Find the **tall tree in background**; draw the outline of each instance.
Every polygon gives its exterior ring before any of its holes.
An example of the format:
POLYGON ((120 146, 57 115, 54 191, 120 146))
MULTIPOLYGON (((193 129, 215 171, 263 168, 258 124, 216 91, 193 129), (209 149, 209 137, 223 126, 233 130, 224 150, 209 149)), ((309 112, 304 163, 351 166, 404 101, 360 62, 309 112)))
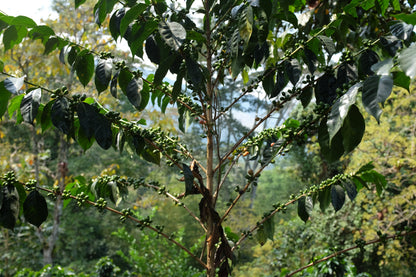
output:
MULTIPOLYGON (((6 78, 0 84, 0 115, 38 126, 44 131, 53 126, 87 151, 95 141, 104 150, 111 148, 121 151, 130 151, 146 161, 159 165, 163 161, 177 169, 184 183, 184 193, 175 195, 169 192, 169 184, 161 184, 135 177, 105 176, 84 183, 78 182, 50 189, 32 180, 22 184, 11 171, 2 178, 1 226, 13 229, 19 217, 19 202, 26 221, 39 227, 47 217, 46 203, 40 191, 46 191, 56 196, 75 200, 79 205, 88 204, 119 214, 121 221, 132 220, 140 227, 153 230, 185 251, 211 276, 228 276, 235 260, 234 253, 243 241, 254 234, 260 245, 273 238, 275 214, 285 210, 288 205, 298 202, 298 215, 306 222, 315 203, 324 208, 331 203, 337 212, 344 204, 346 194, 353 200, 359 190, 374 184, 378 193, 382 192, 386 180, 369 164, 355 167, 353 173, 333 172, 329 179, 291 196, 286 203, 270 203, 270 210, 239 235, 227 227, 227 219, 231 218, 242 197, 253 187, 257 186, 260 174, 278 156, 290 151, 292 144, 302 144, 317 133, 322 155, 330 163, 353 151, 361 141, 365 130, 364 109, 379 122, 383 103, 388 99, 394 85, 407 89, 416 74, 416 49, 412 24, 416 23, 412 15, 413 1, 277 1, 264 0, 252 1, 188 1, 182 6, 178 2, 98 0, 93 9, 96 24, 103 27, 116 40, 125 39, 134 58, 147 58, 158 67, 152 73, 95 47, 98 42, 83 45, 64 30, 59 32, 47 25, 38 25, 29 18, 21 16, 15 17, 0 14, 0 29, 3 35, 3 49, 8 52, 25 40, 40 40, 48 54, 58 49, 60 61, 68 66, 85 88, 92 80, 98 96, 108 93, 118 99, 121 93, 136 110, 143 111, 152 103, 164 113, 169 105, 178 108, 178 130, 185 132, 187 119, 194 118, 202 127, 203 159, 178 138, 158 128, 145 126, 145 120, 124 116, 123 110, 81 93, 74 87, 58 87, 38 84, 4 71, 6 78), (128 188, 146 187, 165 195, 182 208, 199 224, 205 240, 201 253, 194 253, 148 218, 136 218, 130 209, 116 210, 107 206, 107 199, 117 204, 128 188), (235 139, 227 149, 222 149, 221 121, 243 99, 260 92, 268 96, 270 107, 258 114, 254 126, 235 139), (305 106, 315 104, 314 113, 301 120, 287 119, 277 127, 260 129, 266 121, 293 104, 296 98, 305 106), (244 182, 235 186, 235 193, 222 200, 224 185, 233 170, 244 157, 259 161, 257 166, 246 171, 244 182), (221 88, 228 78, 243 84, 227 107, 222 105, 221 88), (198 202, 198 211, 190 209, 187 203, 198 202), (43 94, 50 94, 52 100, 42 100, 43 94), (31 192, 26 195, 24 187, 31 192)), ((79 8, 85 1, 75 0, 75 7, 79 8)), ((86 38, 93 34, 81 31, 86 38)))

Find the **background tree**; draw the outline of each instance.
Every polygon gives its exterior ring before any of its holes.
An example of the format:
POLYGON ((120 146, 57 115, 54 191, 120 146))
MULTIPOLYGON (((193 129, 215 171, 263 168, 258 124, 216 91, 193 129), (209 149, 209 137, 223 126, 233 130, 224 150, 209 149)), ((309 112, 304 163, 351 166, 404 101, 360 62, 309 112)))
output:
MULTIPOLYGON (((110 103, 78 93, 75 87, 50 88, 10 75, 1 83, 1 115, 34 125, 46 130, 53 127, 66 135, 68 141, 76 141, 83 150, 88 150, 94 142, 105 150, 111 148, 136 154, 144 160, 159 165, 163 161, 181 171, 181 180, 185 185, 180 192, 171 192, 170 175, 164 178, 165 184, 138 176, 103 175, 90 180, 77 178, 61 187, 48 188, 35 181, 19 182, 12 171, 4 174, 2 181, 1 225, 12 230, 19 218, 19 203, 28 222, 38 227, 47 219, 46 201, 39 191, 46 191, 59 198, 74 200, 79 206, 89 204, 119 215, 121 220, 134 221, 138 227, 150 229, 185 251, 210 276, 228 276, 236 259, 235 252, 246 239, 254 235, 261 246, 274 236, 274 215, 285 210, 291 204, 298 203, 298 214, 305 223, 311 217, 313 204, 318 204, 323 210, 331 203, 337 212, 343 207, 346 195, 353 200, 359 190, 373 186, 380 195, 386 185, 384 177, 375 171, 371 164, 357 165, 350 174, 343 173, 339 167, 330 170, 328 165, 354 150, 363 138, 366 123, 362 114, 364 109, 379 122, 382 111, 381 106, 388 99, 394 85, 407 89, 416 74, 414 59, 412 1, 329 1, 325 2, 281 1, 187 1, 184 7, 174 1, 168 5, 165 1, 125 2, 101 0, 94 5, 95 24, 106 27, 114 39, 125 38, 133 56, 143 58, 145 54, 158 67, 152 74, 107 52, 100 52, 91 45, 85 45, 46 26, 39 26, 29 18, 0 15, 4 50, 8 51, 26 39, 41 41, 48 53, 58 49, 60 61, 66 64, 85 88, 93 80, 98 96, 107 91, 116 98, 122 95, 138 111, 146 110, 150 102, 164 113, 169 105, 177 108, 179 130, 185 132, 187 118, 196 118, 202 129, 202 145, 195 150, 204 149, 203 159, 176 136, 154 126, 145 127, 143 118, 124 116, 125 111, 110 103), (312 139, 315 134, 319 143, 322 157, 326 162, 322 182, 309 185, 283 202, 270 204, 261 219, 253 220, 245 216, 245 226, 240 235, 227 225, 238 211, 248 211, 241 203, 244 195, 258 185, 260 175, 275 158, 312 139), (204 243, 197 253, 192 251, 151 218, 137 216, 128 208, 116 210, 107 206, 107 199, 117 206, 127 192, 139 189, 152 189, 169 198, 192 217, 204 237, 204 243), (227 150, 222 149, 221 119, 252 93, 262 90, 272 103, 256 117, 256 123, 231 144, 227 150), (278 127, 260 129, 276 114, 285 114, 295 99, 299 99, 304 107, 315 104, 313 112, 299 120, 288 118, 278 127), (258 162, 256 167, 246 168, 245 179, 235 186, 235 192, 223 192, 230 174, 244 157, 258 162), (222 106, 221 89, 228 76, 244 83, 237 97, 227 106, 222 106), (190 12, 203 17, 202 21, 191 17, 190 12), (44 93, 50 94, 51 100, 41 100, 44 93), (28 86, 23 95, 20 91, 25 81, 28 86), (23 187, 30 191, 26 196, 23 187)), ((75 1, 75 7, 82 6, 85 1, 75 1)), ((380 233, 380 241, 389 237, 380 233)))

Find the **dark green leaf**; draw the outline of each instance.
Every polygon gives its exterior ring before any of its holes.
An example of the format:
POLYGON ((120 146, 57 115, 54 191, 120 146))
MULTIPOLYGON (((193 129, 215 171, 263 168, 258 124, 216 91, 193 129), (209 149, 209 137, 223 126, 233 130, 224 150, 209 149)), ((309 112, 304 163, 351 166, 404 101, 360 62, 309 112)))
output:
POLYGON ((160 50, 158 46, 154 36, 150 36, 146 41, 145 48, 146 53, 151 62, 155 63, 156 64, 160 64, 161 54, 160 55, 160 50))
MULTIPOLYGON (((58 47, 59 43, 59 39, 56 37, 50 37, 46 42, 44 45, 45 45, 44 55, 47 55, 53 51, 58 47)), ((65 59, 64 55, 65 53, 64 48, 63 48, 60 53, 60 61, 63 63, 65 63, 65 59)))
POLYGON ((185 196, 188 195, 198 193, 198 191, 197 189, 195 193, 194 182, 194 177, 190 167, 185 164, 183 164, 183 170, 185 185, 185 196))
POLYGON ((298 216, 306 223, 311 215, 313 208, 313 203, 311 198, 310 197, 302 196, 298 201, 298 216))
POLYGON ((358 61, 358 72, 360 76, 364 76, 373 75, 374 72, 371 69, 372 65, 376 64, 380 59, 379 58, 379 57, 374 51, 370 50, 365 50, 361 55, 358 61))
POLYGON ((187 73, 187 77, 190 82, 196 87, 200 89, 203 85, 204 77, 200 67, 198 63, 192 59, 191 58, 187 58, 186 61, 187 73))
POLYGON ((75 0, 75 6, 76 10, 78 7, 86 2, 86 0, 75 0))
POLYGON ((267 68, 264 74, 263 73, 264 77, 262 83, 263 88, 267 95, 270 97, 273 91, 274 85, 274 72, 275 70, 271 68, 268 69, 267 68))
POLYGON ((339 185, 333 185, 331 188, 331 201, 333 206, 335 210, 336 211, 340 210, 343 206, 345 202, 345 192, 343 188, 339 185))
POLYGON ((390 56, 394 57, 396 55, 397 51, 403 47, 402 41, 400 40, 395 36, 385 36, 387 37, 382 37, 381 36, 380 41, 384 49, 388 52, 390 56))
POLYGON ((56 99, 52 106, 51 111, 51 116, 52 124, 59 130, 65 134, 69 135, 72 128, 72 125, 70 109, 69 104, 67 99, 63 97, 61 97, 56 99))
POLYGON ((398 57, 399 67, 403 70, 406 75, 412 79, 416 76, 416 44, 412 44, 410 47, 405 49, 401 51, 398 57))
POLYGON ((140 106, 138 108, 139 111, 144 110, 147 105, 149 101, 150 97, 150 89, 148 83, 144 82, 143 83, 143 87, 141 91, 140 92, 141 97, 140 106))
POLYGON ((356 81, 358 76, 357 77, 356 69, 354 65, 349 63, 342 63, 338 69, 337 74, 337 79, 338 87, 341 87, 342 89, 342 85, 348 83, 356 81))
MULTIPOLYGON (((73 47, 66 48, 65 53, 67 56, 67 60, 69 65, 74 65, 74 64, 77 59, 78 54, 79 50, 80 49, 76 46, 71 46, 73 47)), ((85 54, 87 50, 85 50, 81 53, 83 53, 85 54)))
POLYGON ((4 86, 7 90, 13 94, 17 94, 20 90, 23 87, 26 76, 22 76, 24 77, 17 78, 13 77, 9 77, 4 80, 4 86))
POLYGON ((110 83, 110 91, 111 95, 115 98, 117 98, 117 82, 119 74, 119 71, 117 71, 114 75, 110 83))
POLYGON ((348 179, 344 181, 342 181, 342 185, 343 185, 346 192, 351 201, 353 201, 357 195, 357 191, 355 183, 352 180, 348 179))
POLYGON ((123 68, 120 72, 118 76, 118 80, 119 86, 124 94, 128 93, 127 92, 127 87, 130 82, 134 77, 133 75, 128 68, 123 68))
POLYGON ((127 85, 125 93, 127 97, 130 102, 136 109, 140 110, 141 99, 141 95, 140 93, 143 87, 143 82, 142 78, 138 77, 140 78, 133 78, 127 85))
POLYGON ((77 136, 76 139, 78 143, 84 151, 85 151, 91 148, 94 143, 95 140, 94 137, 87 137, 87 136, 82 128, 78 128, 77 136))
POLYGON ((318 195, 318 199, 320 206, 321 211, 324 212, 331 202, 331 189, 330 187, 326 187, 319 191, 318 195))
POLYGON ((273 220, 273 216, 272 216, 266 220, 263 224, 264 231, 267 238, 273 241, 274 239, 275 225, 273 220))
POLYGON ((84 50, 78 54, 74 64, 74 67, 78 78, 81 83, 84 87, 88 84, 92 77, 94 73, 94 56, 88 50, 84 50))
POLYGON ((0 186, 0 192, 2 195, 2 205, 0 208, 0 225, 6 228, 13 230, 19 215, 19 210, 20 206, 19 201, 19 194, 15 186, 11 185, 4 186, 0 186))
POLYGON ((109 24, 109 25, 110 32, 115 41, 116 40, 117 40, 120 35, 121 37, 120 31, 120 27, 121 21, 125 14, 125 9, 124 7, 120 9, 119 9, 113 13, 113 14, 110 19, 109 24))
POLYGON ((113 140, 113 135, 111 126, 111 122, 103 115, 98 113, 96 119, 95 124, 96 124, 94 132, 94 136, 97 143, 100 147, 106 150, 110 148, 112 146, 113 140))
POLYGON ((133 22, 133 21, 141 16, 141 15, 146 9, 148 5, 147 5, 143 3, 140 3, 135 5, 130 9, 128 10, 122 18, 120 24, 120 35, 123 36, 124 36, 125 33, 129 24, 133 22))
POLYGON ((32 40, 39 39, 41 39, 43 44, 48 40, 50 36, 54 36, 55 34, 55 32, 50 27, 45 25, 40 25, 42 26, 38 26, 34 27, 30 32, 29 30, 29 35, 32 40))
POLYGON ((107 89, 108 86, 111 80, 111 76, 112 72, 113 64, 111 59, 101 59, 98 63, 95 70, 95 85, 99 93, 107 89))
POLYGON ((257 231, 256 236, 256 238, 259 244, 262 246, 267 242, 267 235, 265 231, 263 226, 260 226, 257 231))
POLYGON ((313 88, 311 86, 307 86, 309 87, 303 89, 301 94, 300 96, 300 100, 302 104, 303 108, 306 108, 309 104, 312 98, 313 94, 313 88))
POLYGON ((8 107, 8 114, 11 119, 13 115, 17 111, 16 118, 19 124, 23 119, 20 112, 20 108, 21 102, 24 96, 23 93, 12 98, 8 107))
POLYGON ((360 174, 364 172, 369 171, 375 168, 375 166, 374 166, 372 161, 362 166, 356 173, 356 174, 360 174))
POLYGON ((177 51, 178 51, 181 46, 185 40, 186 38, 186 31, 184 27, 180 24, 176 22, 167 22, 161 21, 159 24, 159 32, 162 38, 165 42, 172 50, 177 51))
POLYGON ((160 152, 152 147, 151 148, 147 147, 141 152, 141 155, 145 160, 155 164, 158 165, 160 165, 160 161, 161 157, 160 156, 160 152))
MULTIPOLYGON (((299 63, 298 60, 294 59, 291 60, 285 63, 286 68, 285 69, 286 72, 291 83, 295 86, 299 79, 300 79, 301 73, 301 68, 299 63)), ((278 79, 277 82, 279 82, 278 79)))
POLYGON ((8 23, 10 23, 10 25, 24 26, 29 28, 33 28, 37 26, 37 25, 35 22, 35 21, 28 17, 19 15, 21 16, 12 17, 12 20, 8 23))
POLYGON ((156 29, 157 31, 158 23, 156 20, 147 20, 146 22, 142 23, 143 22, 138 22, 134 23, 132 27, 131 32, 128 38, 128 43, 132 53, 133 54, 141 58, 143 57, 143 44, 147 37, 148 38, 156 29))
POLYGON ((332 138, 331 145, 329 142, 329 135, 327 126, 325 120, 322 120, 318 130, 318 140, 321 150, 321 152, 325 159, 331 162, 337 161, 343 154, 344 152, 342 135, 340 131, 332 138))
POLYGON ((325 73, 324 75, 319 78, 316 84, 315 91, 315 97, 318 103, 332 104, 335 99, 336 99, 337 95, 336 90, 337 86, 337 82, 335 77, 333 73, 325 73))
POLYGON ((22 100, 20 107, 21 113, 24 121, 32 124, 37 115, 41 99, 41 89, 39 88, 34 90, 33 90, 26 94, 22 100))
POLYGON ((82 130, 84 135, 89 139, 94 135, 96 128, 98 115, 99 113, 95 107, 84 102, 82 102, 77 105, 77 113, 79 121, 80 127, 82 130))
POLYGON ((25 219, 30 223, 38 227, 47 219, 48 215, 48 210, 46 201, 44 197, 36 190, 32 190, 26 198, 23 205, 23 211, 25 219))
POLYGON ((393 86, 393 80, 391 76, 386 75, 384 76, 371 76, 364 81, 362 92, 362 101, 365 108, 368 113, 375 117, 378 122, 382 111, 378 103, 383 103, 389 96, 392 90, 393 86))
POLYGON ((358 83, 353 86, 342 96, 334 103, 328 116, 327 124, 328 128, 329 137, 330 145, 333 138, 338 132, 343 124, 346 117, 351 106, 355 104, 358 92, 362 85, 362 83, 358 83))
POLYGON ((184 76, 183 72, 180 72, 177 76, 177 78, 174 84, 172 91, 172 101, 176 101, 177 97, 180 95, 182 88, 182 81, 184 76))
POLYGON ((308 48, 304 48, 305 63, 307 64, 308 69, 312 75, 315 72, 317 63, 317 57, 315 53, 311 50, 308 48))
POLYGON ((414 13, 403 13, 399 14, 395 14, 394 16, 396 19, 404 21, 404 22, 409 24, 416 25, 416 14, 414 13))
POLYGON ((345 119, 343 123, 341 131, 343 139, 343 144, 345 153, 349 153, 358 146, 361 141, 365 131, 365 121, 361 113, 356 105, 352 105, 349 110, 348 114, 345 119))
POLYGON ((0 83, 0 119, 1 119, 7 110, 8 103, 10 98, 12 94, 6 89, 4 85, 4 81, 3 81, 1 82, 0 83))
POLYGON ((360 177, 366 182, 369 183, 375 184, 376 186, 376 190, 378 195, 380 196, 384 188, 386 187, 387 183, 387 182, 384 176, 374 170, 370 170, 370 171, 363 172, 360 177))

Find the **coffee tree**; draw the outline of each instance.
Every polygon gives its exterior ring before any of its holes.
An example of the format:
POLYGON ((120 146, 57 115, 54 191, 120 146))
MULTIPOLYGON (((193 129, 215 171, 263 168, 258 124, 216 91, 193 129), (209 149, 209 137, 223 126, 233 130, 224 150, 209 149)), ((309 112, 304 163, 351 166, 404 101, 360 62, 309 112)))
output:
MULTIPOLYGON (((323 158, 332 163, 354 150, 361 140, 365 131, 364 111, 379 121, 383 105, 395 85, 410 91, 410 84, 416 74, 415 17, 412 13, 415 1, 383 0, 348 1, 206 0, 202 1, 126 0, 98 0, 92 11, 96 24, 117 42, 126 41, 133 59, 148 60, 154 65, 154 71, 114 57, 110 52, 94 52, 94 45, 82 46, 63 33, 58 34, 49 26, 37 24, 29 17, 0 14, 0 29, 4 51, 17 47, 23 40, 42 41, 45 55, 58 55, 63 67, 67 66, 83 86, 94 85, 97 96, 103 93, 126 100, 139 112, 155 105, 163 112, 169 107, 177 108, 178 117, 177 128, 184 133, 189 118, 203 130, 204 157, 197 160, 195 153, 177 137, 157 128, 146 126, 140 118, 129 120, 118 110, 82 93, 63 87, 42 86, 6 70, 7 65, 0 61, 0 69, 4 77, 0 84, 0 117, 15 118, 17 123, 27 123, 42 131, 55 128, 87 151, 95 142, 105 151, 131 151, 141 159, 157 165, 164 163, 176 168, 184 184, 183 193, 176 195, 169 192, 169 184, 161 184, 140 178, 116 176, 103 176, 93 180, 77 180, 62 187, 48 188, 34 180, 18 181, 13 172, 5 172, 1 180, 0 222, 3 227, 13 229, 22 214, 27 222, 39 227, 48 217, 44 193, 119 214, 121 221, 134 221, 139 228, 150 229, 187 252, 211 276, 229 276, 236 258, 234 252, 248 238, 254 236, 261 245, 274 237, 274 216, 296 202, 299 217, 306 222, 315 204, 324 209, 331 204, 336 211, 341 210, 347 195, 352 201, 360 189, 374 187, 379 194, 387 183, 371 164, 365 164, 352 173, 340 173, 318 184, 308 184, 306 189, 292 196, 284 203, 270 203, 270 209, 250 228, 241 232, 224 228, 225 222, 245 194, 258 184, 259 175, 276 157, 285 155, 294 144, 303 144, 317 136, 323 158), (185 209, 198 224, 206 239, 200 253, 195 253, 147 218, 136 218, 130 209, 118 210, 108 205, 107 200, 118 205, 123 195, 141 186, 167 196, 177 208, 185 209), (231 135, 222 130, 220 122, 233 107, 254 92, 264 94, 269 100, 268 110, 256 118, 255 124, 226 150, 220 147, 223 137, 231 135), (259 166, 246 172, 244 182, 235 187, 235 193, 230 200, 222 199, 221 192, 227 179, 239 163, 246 159, 255 160, 259 166), (287 118, 281 126, 269 128, 264 123, 279 111, 299 104, 304 107, 313 106, 313 112, 298 120, 287 118), (242 88, 227 106, 221 106, 220 95, 226 80, 241 83, 242 88), (191 210, 181 200, 186 197, 198 203, 199 211, 191 210), (228 202, 225 208, 218 205, 219 201, 228 202)), ((382 233, 381 238, 370 243, 396 238, 382 233)), ((85 0, 74 0, 76 8, 84 4, 85 0)), ((363 247, 369 242, 361 241, 357 248, 363 247)), ((61 165, 64 176, 65 165, 61 165)))

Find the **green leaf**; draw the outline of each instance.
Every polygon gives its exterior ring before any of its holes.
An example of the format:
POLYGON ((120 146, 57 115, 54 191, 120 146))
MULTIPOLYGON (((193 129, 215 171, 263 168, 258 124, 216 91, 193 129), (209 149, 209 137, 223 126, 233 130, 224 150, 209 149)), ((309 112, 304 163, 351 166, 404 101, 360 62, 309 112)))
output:
POLYGON ((392 90, 393 86, 393 80, 391 76, 379 76, 371 76, 367 78, 364 82, 362 92, 362 100, 364 107, 368 113, 375 117, 378 122, 382 111, 378 103, 383 103, 389 96, 392 90))
POLYGON ((140 17, 143 12, 147 9, 148 5, 144 4, 145 3, 140 3, 135 5, 130 9, 128 10, 122 18, 120 24, 120 35, 123 36, 124 36, 125 33, 129 24, 133 22, 136 19, 140 17))
POLYGON ((167 22, 161 21, 159 24, 159 32, 162 38, 165 42, 172 50, 177 51, 178 51, 181 46, 185 40, 186 38, 186 31, 184 27, 180 24, 176 22, 167 22))
POLYGON ((12 18, 10 22, 8 23, 11 25, 24 26, 29 28, 33 28, 37 26, 36 22, 31 19, 31 18, 24 16, 18 16, 14 17, 10 17, 12 18))
POLYGON ((403 13, 399 14, 395 14, 394 17, 399 20, 402 20, 404 22, 412 25, 416 25, 416 14, 414 13, 403 13))
POLYGON ((9 100, 12 94, 11 93, 11 92, 6 89, 4 85, 4 81, 0 82, 0 119, 1 119, 7 110, 9 100))
POLYGON ((384 37, 380 37, 380 42, 384 49, 388 52, 391 57, 393 57, 396 55, 397 51, 403 47, 403 45, 402 41, 395 36, 386 36, 384 37))
POLYGON ((47 219, 48 215, 48 210, 46 201, 44 197, 36 190, 32 190, 28 195, 25 200, 23 206, 23 211, 25 219, 30 223, 34 225, 39 228, 40 225, 47 219))
POLYGON ((141 99, 140 104, 138 108, 139 111, 144 110, 147 105, 149 101, 150 97, 150 91, 149 84, 145 82, 143 82, 143 87, 141 91, 140 90, 141 99))
POLYGON ((4 68, 4 65, 3 61, 0 60, 0 72, 2 72, 4 68))
POLYGON ((30 30, 28 36, 33 40, 37 39, 41 39, 43 44, 48 40, 50 36, 54 36, 55 34, 55 33, 51 27, 44 25, 39 25, 41 26, 37 26, 30 30))
POLYGON ((378 195, 380 196, 382 192, 385 188, 387 184, 387 182, 384 176, 374 170, 369 170, 371 171, 367 171, 361 174, 361 179, 368 183, 371 183, 376 185, 376 190, 378 195))
POLYGON ((77 105, 77 113, 79 121, 80 127, 82 129, 83 133, 86 137, 86 138, 91 139, 93 136, 95 132, 97 124, 96 121, 97 118, 99 113, 95 107, 84 102, 82 102, 77 105))
MULTIPOLYGON (((17 112, 16 118, 17 118, 21 117, 20 108, 21 102, 24 96, 23 93, 12 98, 8 108, 8 114, 11 119, 15 111, 16 112, 17 112)), ((22 120, 24 119, 22 118, 21 118, 22 120)), ((21 122, 20 120, 19 124, 21 122)))
POLYGON ((111 95, 115 98, 117 98, 117 84, 118 78, 120 71, 117 71, 114 75, 110 83, 110 91, 111 95))
POLYGON ((394 71, 393 74, 394 85, 397 86, 401 87, 405 89, 410 93, 410 83, 411 79, 405 73, 401 71, 394 71))
POLYGON ((335 210, 336 211, 340 210, 343 206, 345 202, 345 192, 343 188, 339 185, 333 185, 331 188, 331 201, 333 206, 335 210))
POLYGON ((51 115, 51 108, 54 103, 54 100, 53 100, 49 102, 44 106, 42 113, 40 123, 41 121, 41 126, 42 132, 46 131, 48 128, 52 126, 51 115))
POLYGON ((313 203, 311 198, 309 197, 303 196, 298 200, 298 204, 297 211, 299 217, 306 223, 311 215, 313 208, 313 203))
POLYGON ((194 187, 194 177, 192 172, 189 166, 185 164, 183 164, 183 170, 185 185, 185 196, 198 193, 198 190, 194 187), (196 189, 196 191, 194 190, 196 189))
POLYGON ((155 20, 148 20, 145 22, 136 22, 133 26, 131 32, 131 33, 128 38, 128 43, 131 50, 132 54, 137 56, 141 58, 143 57, 143 44, 146 39, 158 28, 158 22, 155 20))
POLYGON ((335 102, 331 109, 331 112, 329 113, 327 122, 329 137, 329 141, 330 145, 333 138, 338 132, 341 128, 347 115, 350 108, 356 101, 357 95, 359 90, 362 86, 362 83, 357 83, 351 87, 348 91, 335 102))
POLYGON ((51 108, 51 116, 52 124, 59 130, 65 134, 69 135, 72 128, 71 114, 69 104, 67 99, 63 97, 60 97, 55 100, 51 108))
POLYGON ((0 208, 0 226, 13 230, 19 215, 19 210, 20 206, 19 201, 19 194, 15 186, 11 185, 7 185, 5 186, 0 186, 0 192, 2 195, 2 204, 0 208))
POLYGON ((74 64, 74 67, 78 78, 81 83, 84 87, 88 84, 94 74, 94 57, 92 53, 91 53, 87 50, 83 50, 78 54, 74 64))
POLYGON ((265 231, 263 226, 260 226, 257 231, 256 236, 256 238, 259 244, 262 246, 267 242, 267 235, 265 231))
POLYGON ((4 86, 7 90, 13 94, 17 94, 20 90, 23 87, 26 76, 22 76, 24 77, 17 78, 13 77, 9 77, 4 80, 4 86))
POLYGON ((309 87, 303 89, 301 94, 300 96, 300 100, 304 109, 305 108, 308 106, 312 99, 313 93, 313 88, 311 86, 307 86, 309 87))
POLYGON ((141 152, 141 155, 145 160, 155 164, 158 165, 160 165, 160 161, 161 157, 160 156, 160 152, 152 147, 151 148, 147 147, 141 152))
POLYGON ((305 63, 307 64, 308 69, 312 75, 315 72, 316 68, 317 61, 317 57, 315 53, 313 51, 306 47, 307 48, 304 48, 305 63))
POLYGON ((335 77, 333 73, 325 73, 324 75, 319 78, 316 84, 315 89, 315 97, 318 103, 332 104, 335 99, 336 99, 337 95, 336 89, 337 87, 337 82, 335 77))
POLYGON ((95 21, 97 25, 101 26, 101 23, 103 23, 107 15, 107 14, 111 12, 114 6, 118 1, 116 0, 99 0, 94 7, 94 9, 95 21))
POLYGON ((342 87, 344 85, 342 84, 347 84, 351 82, 355 82, 357 80, 357 76, 356 69, 354 65, 349 63, 342 63, 338 69, 337 72, 337 81, 338 87, 342 87))
POLYGON ((392 58, 388 58, 375 64, 371 66, 371 70, 377 75, 390 75, 390 72, 393 66, 393 60, 392 58))
POLYGON ((28 123, 33 124, 33 122, 37 115, 41 99, 41 89, 39 88, 34 90, 33 90, 26 94, 22 100, 20 106, 21 113, 24 121, 28 123))
POLYGON ((343 123, 341 131, 343 139, 343 145, 345 153, 349 153, 358 146, 361 141, 365 131, 365 121, 361 113, 356 105, 352 105, 349 110, 348 114, 343 123))
POLYGON ((149 36, 146 41, 145 48, 146 53, 151 62, 155 63, 156 64, 160 64, 161 56, 160 49, 157 44, 155 37, 152 35, 153 36, 149 36))
POLYGON ((380 8, 382 17, 383 16, 384 16, 385 13, 389 5, 389 0, 378 0, 378 1, 380 8))
POLYGON ((130 82, 134 77, 133 75, 128 68, 123 68, 120 72, 118 76, 118 80, 119 86, 124 94, 126 94, 127 88, 127 87, 130 82))
MULTIPOLYGON (((45 46, 44 55, 47 55, 57 48, 59 44, 60 40, 56 37, 50 37, 46 42, 44 45, 45 46)), ((60 59, 62 63, 66 63, 64 61, 64 55, 60 59)), ((62 55, 64 54, 64 51, 60 51, 62 52, 62 55)))
POLYGON ((407 48, 401 51, 398 57, 399 67, 403 70, 406 75, 412 79, 416 76, 416 44, 414 44, 407 48))
POLYGON ((111 76, 113 67, 113 64, 111 59, 101 59, 98 63, 95 70, 95 85, 99 93, 107 89, 108 86, 111 80, 111 76))
POLYGON ((263 224, 264 231, 267 238, 273 241, 274 239, 275 226, 273 218, 273 216, 272 216, 268 218, 263 224))
POLYGON ((10 49, 15 45, 20 43, 27 34, 27 28, 23 26, 19 26, 11 25, 4 31, 3 36, 3 40, 4 50, 6 51, 10 49))
POLYGON ((318 140, 321 150, 321 152, 325 159, 331 162, 337 161, 343 154, 344 152, 343 142, 343 138, 341 133, 340 131, 332 138, 331 143, 330 145, 329 140, 329 135, 327 126, 325 120, 322 120, 320 125, 318 129, 318 140))

